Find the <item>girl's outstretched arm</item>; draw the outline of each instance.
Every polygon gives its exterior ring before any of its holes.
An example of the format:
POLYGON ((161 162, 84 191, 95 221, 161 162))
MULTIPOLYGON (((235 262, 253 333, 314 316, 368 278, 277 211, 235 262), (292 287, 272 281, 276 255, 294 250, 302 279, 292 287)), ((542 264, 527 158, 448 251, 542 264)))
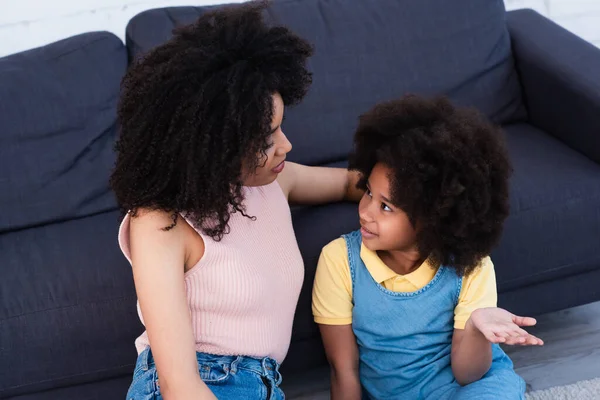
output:
POLYGON ((340 168, 314 167, 306 166, 290 162, 286 162, 285 168, 278 177, 278 181, 291 204, 320 204, 343 201, 348 201, 359 202, 364 192, 356 187, 359 177, 358 172, 340 168))
POLYGON ((357 343, 352 329, 352 325, 327 325, 319 324, 319 326, 328 360, 331 368, 331 400, 361 400, 361 388, 358 371, 359 360, 357 343))
POLYGON ((532 318, 516 316, 501 308, 491 307, 474 310, 467 322, 464 330, 455 329, 452 342, 451 364, 455 378, 459 384, 466 385, 482 378, 490 368, 492 361, 492 351, 491 344, 496 343, 503 343, 509 345, 543 345, 543 341, 523 330, 521 326, 532 326, 536 324, 536 320, 532 318))
POLYGON ((469 320, 464 329, 455 329, 453 334, 451 356, 451 365, 454 376, 457 382, 461 385, 466 385, 481 379, 487 372, 491 366, 492 358, 492 352, 491 343, 487 340, 483 334, 473 327, 469 320))
POLYGON ((452 369, 457 382, 462 385, 466 385, 482 378, 490 368, 492 361, 492 343, 516 344, 509 338, 514 335, 517 341, 521 337, 525 337, 526 341, 520 344, 538 344, 528 340, 532 338, 518 326, 530 326, 535 324, 535 320, 531 318, 520 319, 504 310, 496 308, 497 302, 497 295, 494 265, 489 257, 485 257, 478 268, 468 276, 464 277, 458 304, 455 310, 455 319, 451 358, 452 369), (502 329, 497 325, 492 325, 495 318, 500 318, 504 324, 502 329), (489 332, 495 331, 500 334, 509 336, 497 337, 489 332), (503 341, 505 337, 509 340, 503 341))
POLYGON ((184 271, 187 255, 185 230, 189 227, 184 221, 180 221, 170 230, 166 231, 161 228, 172 225, 173 221, 170 213, 158 211, 141 211, 131 221, 129 238, 132 264, 136 290, 160 381, 160 391, 165 400, 179 399, 210 400, 217 399, 200 378, 195 351, 195 342, 185 292, 184 271))

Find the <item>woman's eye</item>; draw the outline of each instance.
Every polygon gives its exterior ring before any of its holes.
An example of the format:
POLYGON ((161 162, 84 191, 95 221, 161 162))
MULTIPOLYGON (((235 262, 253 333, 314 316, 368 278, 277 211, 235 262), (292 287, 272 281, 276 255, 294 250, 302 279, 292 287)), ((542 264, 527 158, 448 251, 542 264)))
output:
POLYGON ((391 208, 384 203, 382 203, 382 209, 385 211, 392 211, 391 208))
POLYGON ((365 193, 366 193, 367 196, 372 197, 372 193, 371 193, 370 189, 367 188, 365 193))

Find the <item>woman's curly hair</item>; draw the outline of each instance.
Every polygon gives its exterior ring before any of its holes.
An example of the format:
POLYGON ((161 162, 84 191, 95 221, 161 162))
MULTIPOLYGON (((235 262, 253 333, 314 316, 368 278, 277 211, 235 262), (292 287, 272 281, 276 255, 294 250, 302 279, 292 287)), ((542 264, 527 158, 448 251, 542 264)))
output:
POLYGON ((111 185, 122 209, 134 215, 141 208, 169 211, 173 216, 183 212, 196 227, 218 241, 227 233, 230 214, 236 212, 244 213, 242 168, 252 171, 264 162, 269 143, 273 113, 272 94, 279 93, 286 105, 296 104, 304 97, 312 81, 305 62, 312 54, 312 46, 285 27, 267 25, 261 16, 268 2, 262 1, 220 8, 202 15, 196 23, 174 30, 174 38, 150 52, 131 66, 122 81, 118 115, 121 131, 116 145, 117 159, 111 178, 111 185))
POLYGON ((379 104, 360 118, 354 141, 354 148, 349 167, 360 172, 361 178, 358 186, 366 190, 366 182, 375 164, 381 162, 393 171, 390 177, 391 196, 394 204, 405 212, 417 230, 417 247, 421 255, 428 256, 434 266, 445 265, 455 268, 460 275, 468 275, 479 265, 482 258, 488 255, 500 239, 504 222, 509 212, 509 179, 512 172, 501 129, 491 124, 477 110, 456 107, 445 97, 429 99, 413 96, 407 96, 402 99, 379 104))

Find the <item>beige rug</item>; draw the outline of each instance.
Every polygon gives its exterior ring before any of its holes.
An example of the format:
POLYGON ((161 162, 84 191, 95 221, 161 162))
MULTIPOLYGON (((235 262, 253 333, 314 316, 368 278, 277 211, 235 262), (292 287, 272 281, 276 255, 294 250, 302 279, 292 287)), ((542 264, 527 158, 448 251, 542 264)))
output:
POLYGON ((560 386, 538 391, 531 392, 526 394, 526 399, 529 400, 600 400, 600 378, 590 380, 582 381, 573 384, 564 386, 560 386))

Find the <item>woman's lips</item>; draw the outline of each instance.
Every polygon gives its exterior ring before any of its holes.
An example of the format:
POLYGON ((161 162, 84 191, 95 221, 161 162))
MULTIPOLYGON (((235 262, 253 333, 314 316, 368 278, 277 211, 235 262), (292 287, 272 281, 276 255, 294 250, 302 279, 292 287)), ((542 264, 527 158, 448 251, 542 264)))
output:
POLYGON ((276 166, 276 167, 272 169, 272 173, 273 172, 277 174, 278 174, 282 172, 285 166, 285 161, 282 161, 281 163, 276 166))

